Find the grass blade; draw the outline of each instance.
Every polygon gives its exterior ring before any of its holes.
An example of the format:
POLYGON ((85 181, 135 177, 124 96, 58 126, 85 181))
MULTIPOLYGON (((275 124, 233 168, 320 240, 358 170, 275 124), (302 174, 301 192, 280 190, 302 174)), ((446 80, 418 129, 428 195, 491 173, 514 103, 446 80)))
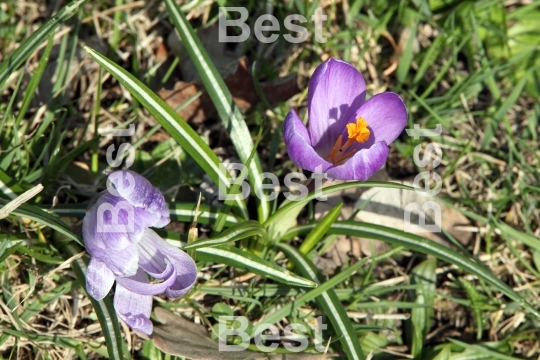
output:
POLYGON ((53 43, 53 39, 52 34, 49 38, 47 45, 39 62, 38 65, 31 78, 25 93, 21 107, 15 121, 17 128, 26 114, 31 102, 34 97, 36 93, 36 89, 41 79, 46 66, 47 66, 49 60, 49 56, 52 49, 53 43))
MULTIPOLYGON (((464 256, 445 246, 428 239, 412 234, 386 227, 367 223, 348 221, 334 223, 327 232, 330 234, 340 234, 383 241, 395 245, 402 246, 406 248, 417 252, 434 256, 437 258, 457 266, 461 269, 468 272, 489 283, 498 290, 513 300, 536 316, 540 317, 540 313, 528 303, 509 286, 498 278, 485 267, 468 257, 464 256)), ((284 238, 291 238, 295 236, 309 232, 316 225, 310 224, 296 227, 290 231, 284 238)))
POLYGON ((230 228, 222 233, 218 236, 213 238, 200 240, 190 243, 183 247, 183 250, 194 249, 205 247, 214 247, 246 238, 252 236, 261 236, 267 242, 267 234, 265 229, 258 221, 247 221, 230 228))
MULTIPOLYGON (((332 324, 336 334, 343 334, 340 338, 340 342, 348 359, 365 359, 357 336, 353 326, 348 317, 346 311, 337 295, 333 289, 328 289, 320 294, 316 299, 317 302, 332 324)), ((310 279, 320 285, 322 277, 319 271, 311 261, 304 255, 291 246, 286 244, 277 244, 278 248, 284 252, 295 264, 295 268, 299 269, 302 275, 310 279)))
POLYGON ((13 72, 32 54, 59 25, 74 15, 79 11, 80 7, 84 5, 88 0, 76 0, 66 5, 54 16, 36 31, 17 48, 10 57, 0 64, 0 85, 2 85, 13 72))
MULTIPOLYGON (((109 295, 102 300, 97 301, 90 297, 89 298, 95 310, 104 333, 110 359, 124 359, 124 352, 123 348, 125 345, 122 340, 122 336, 120 331, 116 314, 109 295)), ((26 204, 23 204, 11 213, 14 215, 25 217, 54 229, 71 240, 73 240, 82 245, 82 239, 65 224, 59 219, 54 216, 35 206, 26 204)), ((86 265, 83 260, 79 258, 72 263, 72 265, 78 280, 84 291, 86 269, 86 265)), ((81 252, 79 251, 74 244, 64 244, 64 248, 69 256, 73 256, 81 252)), ((8 201, 4 199, 0 199, 0 205, 8 201)))
MULTIPOLYGON (((231 188, 230 176, 227 172, 220 169, 219 164, 219 159, 192 128, 167 104, 146 86, 120 66, 94 50, 85 46, 84 48, 94 60, 102 66, 124 86, 128 89, 133 96, 153 115, 163 127, 178 143, 201 167, 211 178, 215 184, 224 184, 227 188, 231 188)), ((248 218, 246 207, 242 199, 237 194, 235 210, 236 208, 244 218, 248 218)))
MULTIPOLYGON (((254 149, 254 145, 248 128, 242 116, 234 102, 231 94, 217 70, 211 61, 206 51, 194 31, 177 4, 174 0, 164 0, 169 12, 169 17, 174 24, 191 59, 211 99, 215 106, 224 125, 229 132, 231 140, 234 145, 240 159, 246 165, 247 161, 254 149)), ((256 194, 263 193, 261 185, 260 176, 262 169, 258 155, 255 153, 253 160, 249 165, 249 171, 248 175, 251 187, 256 194)), ((265 221, 269 215, 269 206, 268 202, 257 197, 258 203, 258 215, 261 222, 265 221)))

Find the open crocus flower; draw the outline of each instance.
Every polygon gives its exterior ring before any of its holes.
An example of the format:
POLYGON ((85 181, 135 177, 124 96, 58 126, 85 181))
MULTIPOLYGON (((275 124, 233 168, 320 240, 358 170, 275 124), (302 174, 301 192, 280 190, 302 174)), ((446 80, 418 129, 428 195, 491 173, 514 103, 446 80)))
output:
POLYGON ((169 212, 164 198, 160 191, 152 186, 150 182, 139 174, 129 170, 121 170, 109 174, 108 190, 102 193, 90 204, 83 222, 83 235, 86 248, 91 257, 87 272, 86 287, 89 295, 98 300, 106 296, 116 279, 116 287, 114 305, 119 317, 134 329, 150 335, 153 327, 149 317, 151 312, 152 296, 165 292, 171 298, 177 298, 187 293, 196 280, 197 268, 192 258, 178 248, 168 244, 148 227, 163 227, 170 222, 169 212), (149 284, 148 275, 162 282, 149 284))
POLYGON ((366 180, 382 167, 386 160, 389 150, 388 145, 398 137, 405 127, 407 120, 407 111, 403 102, 397 94, 389 92, 376 95, 365 101, 366 89, 365 82, 360 72, 347 62, 331 58, 318 67, 311 78, 308 89, 308 107, 309 131, 294 110, 290 110, 284 122, 284 138, 290 159, 301 168, 317 173, 325 173, 331 178, 345 180, 366 180))

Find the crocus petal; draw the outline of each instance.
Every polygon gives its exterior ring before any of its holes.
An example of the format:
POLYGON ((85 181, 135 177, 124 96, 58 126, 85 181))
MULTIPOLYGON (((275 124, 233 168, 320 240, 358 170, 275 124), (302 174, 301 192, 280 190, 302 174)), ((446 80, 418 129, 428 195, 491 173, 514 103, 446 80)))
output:
POLYGON ((165 257, 158 248, 158 244, 165 241, 156 233, 150 229, 146 229, 140 241, 137 245, 139 253, 139 266, 149 273, 161 273, 166 268, 165 257))
POLYGON ((388 155, 389 149, 385 141, 375 143, 371 148, 361 150, 343 164, 329 169, 327 172, 328 177, 341 180, 356 180, 365 181, 369 178, 384 165, 388 155))
POLYGON ((105 192, 96 199, 87 210, 86 215, 83 221, 83 236, 86 246, 92 245, 103 249, 122 249, 131 243, 139 240, 144 230, 160 219, 160 215, 149 212, 141 208, 136 207, 124 199, 105 192))
POLYGON ((159 215, 158 219, 149 226, 162 227, 168 224, 170 220, 168 208, 162 193, 150 183, 147 179, 135 172, 130 170, 120 170, 109 174, 109 180, 114 186, 114 188, 109 187, 109 191, 115 195, 120 196, 128 201, 135 206, 143 209, 151 213, 159 215))
POLYGON ((126 277, 134 275, 138 268, 138 264, 139 256, 137 246, 133 244, 128 245, 126 248, 118 250, 108 249, 103 249, 95 247, 91 244, 86 244, 86 250, 92 257, 101 261, 112 271, 115 276, 126 277))
POLYGON ((325 172, 332 164, 321 157, 311 145, 311 143, 307 129, 294 110, 290 110, 285 119, 283 127, 284 135, 284 139, 289 157, 300 168, 319 173, 325 172))
POLYGON ((86 279, 86 289, 89 295, 93 297, 94 299, 99 300, 103 299, 109 292, 113 284, 115 279, 114 275, 111 270, 107 267, 105 263, 93 257, 90 260, 88 267, 86 279))
POLYGON ((349 63, 331 58, 319 66, 311 78, 308 88, 308 106, 309 124, 311 143, 319 155, 325 156, 330 152, 340 134, 356 110, 364 103, 366 90, 365 82, 360 72, 349 63))
MULTIPOLYGON (((176 271, 173 265, 167 260, 164 261, 167 263, 166 267, 162 273, 151 273, 150 275, 155 278, 165 280, 161 283, 155 284, 150 284, 146 282, 142 282, 138 280, 133 276, 129 277, 116 277, 117 284, 118 283, 128 290, 135 293, 143 295, 155 295, 160 294, 166 291, 168 287, 174 284, 176 277, 176 271)), ((138 272, 144 270, 141 268, 139 268, 138 272)))
POLYGON ((176 271, 176 277, 173 284, 166 290, 166 294, 171 298, 176 298, 185 295, 190 289, 195 282, 197 277, 197 268, 195 263, 192 258, 183 251, 169 244, 162 239, 152 229, 147 229, 138 245, 140 254, 140 258, 139 265, 153 277, 151 272, 160 271, 163 263, 161 259, 166 258, 174 267, 176 271))
POLYGON ((372 97, 361 106, 350 120, 351 123, 359 117, 364 118, 367 122, 371 131, 370 139, 366 145, 370 145, 377 142, 384 141, 388 144, 392 143, 402 132, 406 125, 408 116, 406 108, 402 100, 397 94, 390 92, 385 92, 372 97))
POLYGON ((83 238, 87 247, 91 242, 93 246, 104 249, 106 248, 119 249, 123 248, 130 244, 129 236, 128 236, 130 213, 133 213, 133 207, 128 203, 117 197, 104 193, 98 197, 86 211, 86 215, 83 221, 83 238))
MULTIPOLYGON (((114 298, 114 306, 120 318, 125 322, 133 329, 149 335, 153 332, 153 325, 149 318, 150 316, 152 305, 152 296, 137 294, 130 291, 117 282, 114 298)), ((141 268, 132 279, 142 283, 148 283, 147 276, 141 268)))

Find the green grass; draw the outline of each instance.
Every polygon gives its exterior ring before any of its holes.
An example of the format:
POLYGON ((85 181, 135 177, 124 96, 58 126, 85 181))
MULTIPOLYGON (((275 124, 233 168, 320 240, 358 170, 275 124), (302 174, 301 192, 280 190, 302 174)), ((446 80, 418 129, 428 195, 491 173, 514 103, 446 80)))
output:
MULTIPOLYGON (((153 3, 121 0, 70 3, 63 8, 44 3, 6 1, 0 5, 0 207, 41 182, 45 189, 0 221, 0 357, 8 359, 124 358, 181 359, 181 354, 163 351, 151 340, 139 338, 117 320, 110 296, 98 302, 85 295, 84 279, 88 257, 82 250, 81 222, 90 199, 104 189, 107 147, 129 141, 136 150, 131 169, 147 176, 166 196, 174 223, 157 233, 175 246, 185 246, 200 190, 204 194, 198 218, 200 241, 191 245, 199 270, 199 282, 187 296, 175 301, 156 296, 154 304, 206 325, 215 341, 219 314, 248 315, 253 337, 258 323, 312 325, 321 314, 329 329, 323 333, 322 346, 329 344, 328 354, 340 354, 349 359, 514 359, 540 357, 538 318, 540 279, 540 154, 538 145, 540 106, 540 58, 539 1, 412 1, 263 2, 202 1, 153 3), (402 96, 409 111, 409 127, 433 128, 440 123, 443 129, 441 136, 415 139, 404 134, 391 146, 400 164, 411 164, 415 146, 436 142, 443 151, 443 163, 434 169, 444 180, 440 197, 471 220, 472 241, 456 250, 383 226, 336 219, 342 207, 336 207, 328 216, 316 222, 314 195, 304 202, 286 204, 281 197, 268 203, 239 197, 224 207, 213 196, 220 181, 229 192, 236 190, 229 173, 218 166, 224 161, 249 162, 251 186, 257 173, 272 172, 281 178, 297 169, 287 157, 281 133, 283 118, 292 106, 305 116, 308 80, 314 69, 330 56, 352 62, 365 76, 369 94, 392 90, 402 96), (251 26, 259 15, 272 12, 281 24, 280 37, 273 45, 252 40, 242 45, 259 94, 262 82, 297 73, 300 92, 287 102, 273 104, 265 98, 244 115, 231 101, 236 91, 225 86, 219 67, 206 52, 195 32, 218 21, 218 6, 245 6, 251 26), (384 241, 392 246, 378 255, 346 259, 335 274, 324 274, 314 265, 316 257, 340 236, 361 237, 384 241), (173 109, 155 93, 163 86, 170 89, 181 76, 178 66, 193 57, 202 86, 173 109), (308 41, 293 45, 283 40, 285 16, 299 13, 307 19, 308 41), (175 112, 200 99, 216 105, 216 113, 207 112, 203 122, 186 122, 175 112), (329 18, 322 24, 327 43, 315 42, 312 16, 320 5, 329 18), (134 126, 134 136, 111 140, 96 132, 109 126, 122 130, 134 126), (166 46, 168 35, 177 30, 187 47, 182 57, 166 46)), ((326 192, 365 187, 405 187, 388 182, 338 184, 326 192)), ((407 177, 424 170, 404 165, 393 170, 407 177)), ((309 327, 310 352, 322 356, 314 347, 315 331, 309 327)))

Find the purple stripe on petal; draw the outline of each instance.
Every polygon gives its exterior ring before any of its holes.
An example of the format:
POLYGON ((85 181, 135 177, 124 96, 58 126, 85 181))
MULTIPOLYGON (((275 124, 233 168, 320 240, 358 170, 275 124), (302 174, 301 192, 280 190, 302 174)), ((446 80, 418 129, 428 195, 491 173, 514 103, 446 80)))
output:
POLYGON ((331 58, 317 68, 310 81, 308 88, 308 105, 309 125, 311 142, 318 154, 325 156, 330 152, 340 134, 355 112, 365 101, 366 86, 362 75, 357 69, 347 62, 331 58))
POLYGON ((115 196, 108 193, 102 193, 87 210, 86 215, 83 221, 83 238, 87 246, 91 243, 96 247, 104 249, 122 249, 132 242, 137 242, 146 228, 159 221, 159 215, 148 212, 141 208, 136 207, 121 197, 115 196))
POLYGON ((135 274, 139 266, 138 267, 139 256, 137 248, 135 244, 129 244, 126 248, 119 250, 97 248, 92 246, 92 244, 87 244, 86 249, 89 254, 103 262, 113 273, 116 276, 124 277, 131 276, 135 274))
MULTIPOLYGON (((174 267, 171 263, 166 260, 167 265, 165 269, 162 273, 150 273, 153 277, 165 280, 161 283, 157 284, 149 284, 145 282, 138 281, 135 276, 129 277, 117 277, 116 281, 128 290, 135 293, 143 295, 156 295, 165 292, 168 287, 172 285, 175 281, 176 275, 176 271, 174 267)), ((143 269, 139 268, 138 272, 143 271, 143 269)))
POLYGON ((100 300, 104 298, 109 292, 113 284, 115 279, 114 275, 110 269, 101 261, 96 258, 91 258, 88 267, 86 279, 86 289, 89 295, 95 299, 100 300))
POLYGON ((343 164, 330 169, 327 171, 327 175, 331 178, 342 180, 355 180, 366 181, 383 166, 387 158, 389 151, 388 145, 384 141, 375 143, 371 148, 361 150, 343 164))
POLYGON ((314 149, 311 145, 308 132, 306 128, 294 110, 290 110, 285 119, 283 127, 284 139, 290 159, 299 167, 314 172, 324 172, 333 165, 321 157, 314 149))
POLYGON ((129 223, 134 223, 134 209, 130 204, 121 198, 106 193, 102 193, 86 211, 86 215, 83 221, 83 238, 87 247, 91 243, 94 247, 104 248, 121 249, 130 244, 128 230, 134 231, 136 229, 129 223))
POLYGON ((121 196, 135 206, 140 207, 151 213, 158 215, 158 219, 149 226, 162 227, 167 225, 170 221, 169 211, 163 195, 157 188, 153 187, 151 183, 147 179, 133 171, 129 170, 119 170, 110 174, 108 180, 114 185, 114 189, 108 187, 112 194, 121 196))
POLYGON ((357 110, 355 115, 350 119, 350 123, 354 121, 359 117, 363 117, 367 122, 371 131, 369 142, 377 142, 384 141, 388 144, 392 143, 402 132, 406 125, 408 116, 406 108, 402 100, 397 94, 390 92, 387 92, 375 95, 367 101, 357 110))
MULTIPOLYGON (((120 318, 125 322, 133 329, 149 335, 153 332, 153 325, 149 318, 152 307, 152 296, 136 294, 130 291, 117 282, 114 299, 114 306, 120 318)), ((148 283, 147 277, 142 270, 139 270, 133 278, 136 281, 143 283, 148 283)))

